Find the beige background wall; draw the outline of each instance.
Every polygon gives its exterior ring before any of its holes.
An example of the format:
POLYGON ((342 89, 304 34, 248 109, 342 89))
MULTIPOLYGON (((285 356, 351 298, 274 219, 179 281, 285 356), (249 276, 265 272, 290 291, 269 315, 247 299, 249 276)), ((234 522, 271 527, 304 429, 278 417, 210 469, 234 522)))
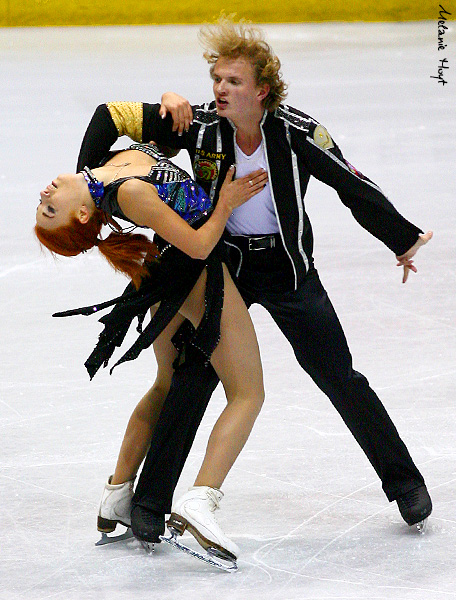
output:
POLYGON ((337 0, 232 0, 228 3, 224 0, 175 0, 171 2, 151 0, 0 0, 0 26, 71 26, 141 24, 196 23, 213 20, 223 8, 228 13, 235 12, 256 22, 355 21, 400 21, 434 19, 438 18, 440 0, 401 0, 361 0, 357 1, 337 0))

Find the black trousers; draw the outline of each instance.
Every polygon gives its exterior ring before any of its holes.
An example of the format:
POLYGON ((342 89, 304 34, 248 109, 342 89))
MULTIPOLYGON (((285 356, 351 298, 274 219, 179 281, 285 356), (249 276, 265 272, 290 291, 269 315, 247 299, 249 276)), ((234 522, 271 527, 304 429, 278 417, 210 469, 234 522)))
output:
MULTIPOLYGON (((312 267, 297 291, 292 289, 293 274, 284 250, 279 240, 274 248, 249 251, 245 238, 230 238, 230 252, 233 264, 241 264, 238 276, 237 285, 247 305, 258 303, 267 310, 290 343, 300 365, 328 397, 363 450, 381 480, 384 492, 390 501, 425 483, 384 407, 364 376, 352 368, 352 359, 344 333, 330 300, 320 281, 316 270, 312 267)), ((133 502, 160 513, 168 513, 171 507, 172 495, 205 409, 218 380, 212 368, 194 364, 177 370, 139 479, 133 502)))

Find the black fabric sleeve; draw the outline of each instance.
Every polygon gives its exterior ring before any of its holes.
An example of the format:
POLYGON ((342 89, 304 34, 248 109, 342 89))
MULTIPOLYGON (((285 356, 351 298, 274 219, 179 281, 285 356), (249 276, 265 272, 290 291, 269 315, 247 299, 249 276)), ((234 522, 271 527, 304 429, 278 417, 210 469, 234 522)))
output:
MULTIPOLYGON (((102 104, 97 107, 88 126, 83 139, 77 163, 77 172, 85 166, 92 168, 98 167, 103 158, 107 156, 111 146, 118 140, 119 132, 107 104, 102 104)), ((188 148, 190 134, 185 133, 181 136, 172 131, 173 121, 169 112, 164 120, 159 114, 160 104, 138 103, 132 103, 143 107, 140 115, 127 110, 130 103, 115 103, 118 116, 130 118, 130 125, 132 119, 136 119, 135 125, 142 126, 142 143, 153 141, 160 145, 175 149, 188 148)), ((126 131, 121 134, 129 135, 128 126, 126 131)), ((138 129, 132 126, 131 130, 138 129)))
POLYGON ((102 104, 97 107, 88 126, 83 139, 77 163, 77 171, 81 171, 85 165, 90 168, 94 168, 98 166, 103 158, 107 155, 109 150, 118 138, 118 132, 106 104, 102 104))
POLYGON ((159 112, 161 104, 155 104, 143 103, 143 121, 142 138, 144 143, 152 141, 161 146, 167 146, 174 149, 183 149, 188 147, 189 134, 185 132, 180 136, 175 132, 172 131, 173 121, 171 114, 169 112, 163 120, 159 112))
POLYGON ((333 147, 325 150, 315 142, 313 136, 314 125, 306 137, 300 132, 298 145, 302 157, 311 175, 335 189, 344 205, 350 209, 357 222, 370 233, 382 242, 397 255, 403 254, 415 244, 419 235, 422 231, 406 219, 399 213, 377 185, 354 168, 351 164, 346 161, 337 145, 331 140, 333 147))

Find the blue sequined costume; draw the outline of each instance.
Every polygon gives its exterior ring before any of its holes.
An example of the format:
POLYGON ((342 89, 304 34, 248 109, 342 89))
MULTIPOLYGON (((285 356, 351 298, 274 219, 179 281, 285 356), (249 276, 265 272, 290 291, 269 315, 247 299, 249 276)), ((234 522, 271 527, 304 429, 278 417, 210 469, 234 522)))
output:
POLYGON ((112 182, 105 187, 105 194, 100 204, 100 208, 107 214, 115 216, 131 222, 122 212, 117 203, 117 191, 121 184, 131 178, 142 180, 153 185, 157 190, 159 197, 180 216, 191 225, 206 216, 212 209, 212 202, 203 189, 195 183, 188 173, 171 162, 152 145, 146 144, 134 144, 127 149, 142 151, 158 161, 152 166, 147 176, 140 176, 120 178, 112 182))
MULTIPOLYGON (((149 347, 176 314, 192 289, 203 270, 207 270, 205 302, 205 313, 196 331, 189 323, 179 330, 179 341, 173 340, 180 351, 180 361, 190 343, 193 356, 200 356, 207 363, 220 338, 220 320, 223 303, 223 280, 224 244, 220 242, 206 260, 193 259, 156 235, 154 239, 160 252, 159 261, 148 264, 149 276, 144 279, 137 291, 131 282, 120 297, 101 303, 56 314, 53 316, 88 315, 93 314, 110 306, 115 306, 111 312, 99 320, 105 327, 94 350, 85 364, 91 379, 102 365, 106 366, 116 347, 121 345, 134 318, 138 317, 138 337, 134 344, 116 363, 113 368, 123 362, 135 359, 143 349, 149 347), (149 308, 158 303, 159 307, 148 325, 143 330, 142 325, 149 308)), ((153 146, 144 144, 135 144, 129 148, 145 152, 157 160, 147 176, 138 176, 121 178, 106 185, 99 207, 107 216, 120 218, 137 226, 122 213, 117 201, 118 188, 127 180, 133 178, 142 180, 155 186, 161 199, 194 228, 201 226, 207 219, 212 209, 212 202, 201 187, 196 184, 186 172, 172 163, 153 146)))

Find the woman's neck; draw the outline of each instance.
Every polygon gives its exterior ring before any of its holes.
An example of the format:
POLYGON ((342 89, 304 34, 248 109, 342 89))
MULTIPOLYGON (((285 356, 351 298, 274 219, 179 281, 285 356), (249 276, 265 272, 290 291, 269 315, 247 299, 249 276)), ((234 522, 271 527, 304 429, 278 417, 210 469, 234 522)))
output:
POLYGON ((92 169, 92 171, 96 178, 106 186, 107 185, 121 176, 123 171, 125 171, 126 167, 130 166, 132 164, 129 162, 114 161, 98 168, 92 169))
POLYGON ((138 176, 145 176, 149 173, 152 166, 158 162, 155 159, 144 152, 136 150, 128 150, 120 152, 112 157, 106 164, 101 167, 96 168, 92 170, 94 174, 105 186, 117 179, 125 177, 138 176))

